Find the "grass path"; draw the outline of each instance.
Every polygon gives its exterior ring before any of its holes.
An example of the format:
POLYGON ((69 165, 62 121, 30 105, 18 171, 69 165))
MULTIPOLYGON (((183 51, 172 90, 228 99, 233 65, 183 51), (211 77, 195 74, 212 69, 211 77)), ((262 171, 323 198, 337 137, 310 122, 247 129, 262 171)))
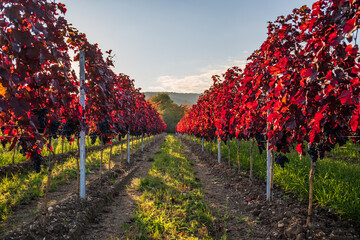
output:
POLYGON ((137 199, 138 207, 132 220, 123 226, 125 232, 128 239, 212 239, 216 217, 215 218, 209 206, 204 200, 204 196, 199 179, 195 176, 194 167, 194 163, 185 157, 180 141, 173 136, 169 135, 166 139, 160 150, 157 154, 148 176, 140 178, 135 184, 135 188, 141 193, 137 199))

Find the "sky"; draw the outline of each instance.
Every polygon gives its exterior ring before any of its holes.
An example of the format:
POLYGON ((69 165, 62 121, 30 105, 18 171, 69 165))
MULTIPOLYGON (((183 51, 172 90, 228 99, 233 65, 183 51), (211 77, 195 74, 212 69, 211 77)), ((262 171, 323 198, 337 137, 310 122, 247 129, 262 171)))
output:
POLYGON ((67 9, 65 18, 88 37, 89 42, 98 43, 103 52, 112 49, 114 56, 115 66, 114 70, 115 74, 124 73, 135 80, 135 86, 143 91, 160 91, 190 93, 201 93, 212 85, 211 75, 220 75, 225 72, 227 68, 235 66, 243 68, 247 59, 253 51, 259 48, 266 38, 268 21, 274 21, 278 16, 290 14, 294 8, 299 8, 304 5, 311 6, 314 0, 153 0, 56 0, 65 4, 67 9))

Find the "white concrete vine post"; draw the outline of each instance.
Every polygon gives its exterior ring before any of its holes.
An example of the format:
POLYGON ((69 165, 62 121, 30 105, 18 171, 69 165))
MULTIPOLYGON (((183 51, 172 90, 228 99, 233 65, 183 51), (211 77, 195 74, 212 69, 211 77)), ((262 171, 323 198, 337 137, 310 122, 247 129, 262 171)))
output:
POLYGON ((218 137, 218 162, 220 165, 221 161, 221 141, 218 137))
MULTIPOLYGON (((85 172, 86 168, 86 154, 85 133, 85 127, 83 123, 81 126, 80 137, 80 199, 85 199, 86 197, 86 176, 85 172)), ((85 52, 81 49, 79 58, 80 64, 80 106, 81 104, 83 110, 83 114, 82 119, 84 124, 86 117, 85 114, 85 90, 83 86, 84 86, 85 82, 85 52)))
POLYGON ((266 196, 267 200, 271 200, 272 198, 271 184, 272 166, 272 157, 271 150, 269 150, 269 141, 267 140, 266 148, 267 152, 267 179, 266 196))

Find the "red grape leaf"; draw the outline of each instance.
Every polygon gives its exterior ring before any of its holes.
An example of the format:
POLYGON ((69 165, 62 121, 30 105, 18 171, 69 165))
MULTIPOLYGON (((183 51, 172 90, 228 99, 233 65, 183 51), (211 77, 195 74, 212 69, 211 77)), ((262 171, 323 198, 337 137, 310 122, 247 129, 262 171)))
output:
POLYGON ((347 21, 345 26, 343 30, 344 33, 348 33, 349 32, 354 28, 355 24, 355 18, 354 18, 352 19, 351 19, 347 21))
POLYGON ((351 102, 351 92, 347 90, 345 90, 345 92, 344 90, 340 96, 341 105, 342 104, 350 104, 351 102))

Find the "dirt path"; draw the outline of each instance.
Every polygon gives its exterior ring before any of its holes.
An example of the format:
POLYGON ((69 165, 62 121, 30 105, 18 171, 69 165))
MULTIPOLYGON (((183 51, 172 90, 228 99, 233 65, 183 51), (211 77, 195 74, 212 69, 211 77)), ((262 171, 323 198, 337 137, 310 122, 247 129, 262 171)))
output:
POLYGON ((155 146, 148 150, 137 159, 138 163, 138 168, 131 178, 127 180, 126 185, 114 197, 114 201, 108 206, 103 209, 102 213, 87 225, 83 231, 82 239, 86 240, 111 239, 127 239, 123 233, 122 228, 123 224, 131 221, 131 215, 135 212, 137 204, 136 205, 136 200, 141 194, 133 188, 133 184, 138 179, 147 175, 152 164, 149 160, 149 157, 154 156, 159 149, 162 142, 158 141, 155 146))
POLYGON ((307 239, 360 239, 360 229, 358 225, 341 219, 341 217, 325 209, 315 206, 313 210, 312 222, 308 228, 305 225, 307 214, 307 201, 302 202, 293 195, 289 194, 284 194, 280 188, 275 187, 274 192, 274 198, 272 202, 266 201, 265 191, 266 187, 265 181, 255 177, 251 185, 247 172, 238 173, 232 169, 228 168, 227 164, 217 164, 215 156, 202 152, 201 146, 187 140, 182 139, 184 150, 196 164, 195 168, 198 176, 204 187, 206 200, 210 203, 214 213, 218 210, 224 224, 218 228, 224 228, 228 230, 227 235, 227 239, 294 239, 298 240, 307 239))
MULTIPOLYGON (((0 233, 0 239, 3 239, 2 236, 9 236, 14 237, 17 233, 19 239, 27 239, 20 236, 29 236, 27 229, 29 225, 35 232, 37 227, 31 226, 32 222, 38 221, 40 211, 42 211, 43 199, 40 199, 34 199, 26 202, 26 204, 20 205, 13 213, 11 218, 1 224, 5 232, 0 233), (24 229, 23 233, 20 229, 24 229)), ((127 164, 125 159, 118 161, 119 156, 113 155, 115 165, 112 169, 111 173, 116 174, 113 176, 120 176, 130 170, 132 176, 133 173, 141 175, 146 173, 142 172, 144 168, 148 169, 151 163, 147 161, 149 156, 158 150, 163 140, 161 138, 154 144, 152 142, 151 146, 144 146, 144 152, 138 151, 131 155, 131 165, 127 164)), ((77 201, 73 199, 76 191, 77 179, 70 179, 69 183, 60 185, 55 191, 49 192, 49 201, 48 206, 53 208, 58 212, 58 208, 67 207, 73 207, 78 210, 83 208, 81 205, 77 206, 77 201), (71 203, 72 201, 75 205, 71 203)), ((105 187, 97 190, 92 188, 99 187, 98 172, 96 169, 93 174, 87 175, 87 192, 89 193, 99 191, 99 193, 105 190, 109 187, 105 182, 105 187)), ((120 194, 120 192, 116 192, 111 196, 118 202, 122 202, 121 197, 124 193, 120 194)), ((104 210, 100 209, 100 211, 111 213, 110 209, 104 207, 104 210)), ((108 170, 104 169, 104 177, 110 174, 108 170)), ((103 237, 97 237, 91 238, 87 237, 83 239, 103 239, 103 237)), ((79 239, 75 232, 69 234, 76 236, 76 239, 79 239)), ((121 212, 128 211, 125 207, 121 212)), ((55 216, 60 215, 56 213, 57 214, 49 214, 55 216)), ((110 224, 108 223, 103 225, 106 226, 110 224)), ((132 204, 129 201, 127 205, 132 204)), ((91 220, 91 213, 89 216, 91 220)), ((83 226, 79 224, 80 228, 83 226)), ((115 220, 111 224, 116 222, 115 220)))
MULTIPOLYGON (((295 239, 299 240, 306 239, 360 239, 358 227, 319 207, 315 207, 312 223, 309 227, 305 226, 307 204, 290 195, 286 195, 279 189, 275 188, 273 202, 268 202, 265 198, 265 180, 255 178, 251 185, 247 172, 238 173, 229 168, 224 164, 216 164, 215 157, 201 151, 201 146, 182 139, 183 147, 189 159, 194 160, 196 175, 203 185, 206 200, 210 205, 217 220, 215 224, 214 239, 220 239, 226 232, 226 239, 295 239)), ((79 202, 74 199, 69 199, 65 203, 55 207, 54 211, 49 218, 48 228, 45 232, 37 222, 20 228, 24 230, 12 235, 17 237, 9 239, 127 239, 122 232, 122 224, 133 221, 132 216, 136 209, 136 199, 141 195, 131 186, 140 177, 146 176, 151 165, 149 157, 155 155, 163 141, 159 140, 143 153, 137 152, 132 156, 133 162, 125 169, 113 169, 107 173, 102 181, 93 181, 89 186, 88 193, 89 199, 85 202, 79 202)), ((60 197, 62 193, 60 189, 57 193, 60 197)))
MULTIPOLYGON (((26 224, 32 221, 36 217, 39 212, 43 211, 44 198, 35 198, 25 202, 19 206, 14 210, 9 218, 5 221, 0 223, 0 227, 4 230, 4 233, 0 232, 1 235, 9 232, 17 228, 21 224, 26 224)), ((59 185, 57 189, 53 191, 49 191, 48 196, 49 201, 48 203, 48 207, 52 207, 55 205, 59 204, 72 195, 76 192, 77 179, 70 179, 68 183, 63 184, 59 185)), ((86 184, 88 184, 99 176, 96 174, 86 175, 86 184)))
MULTIPOLYGON (((269 229, 259 224, 255 217, 245 211, 248 206, 248 203, 243 195, 234 188, 235 187, 225 181, 216 169, 210 168, 210 166, 201 161, 197 155, 186 145, 184 143, 184 152, 188 155, 189 159, 193 160, 196 164, 194 168, 197 176, 200 180, 205 191, 205 200, 209 203, 214 215, 217 215, 219 219, 222 223, 218 226, 218 231, 226 231, 227 239, 266 239, 269 229)), ((220 168, 223 166, 219 165, 217 166, 220 168)))
MULTIPOLYGON (((44 202, 43 198, 34 198, 24 202, 19 206, 15 208, 9 217, 6 221, 0 222, 0 235, 5 234, 12 231, 20 225, 18 224, 26 224, 32 221, 41 210, 44 202)), ((76 192, 77 180, 76 178, 69 178, 67 183, 59 185, 57 189, 49 192, 48 200, 49 198, 48 207, 50 207, 59 204, 76 192)), ((69 157, 77 157, 79 152, 73 151, 68 152, 56 155, 56 162, 65 162, 71 158, 69 157)), ((87 185, 98 177, 98 172, 96 169, 93 174, 86 174, 86 183, 87 185)), ((90 146, 87 150, 87 154, 91 154, 93 151, 99 151, 101 148, 101 146, 90 146)), ((108 148, 110 147, 106 145, 104 149, 108 148)), ((117 145, 121 142, 116 142, 115 145, 117 145)), ((19 166, 26 163, 20 163, 19 166)), ((121 143, 125 143, 124 139, 121 143)), ((0 170, 0 178, 1 176, 1 168, 0 170)), ((32 164, 30 160, 29 162, 32 164)))

